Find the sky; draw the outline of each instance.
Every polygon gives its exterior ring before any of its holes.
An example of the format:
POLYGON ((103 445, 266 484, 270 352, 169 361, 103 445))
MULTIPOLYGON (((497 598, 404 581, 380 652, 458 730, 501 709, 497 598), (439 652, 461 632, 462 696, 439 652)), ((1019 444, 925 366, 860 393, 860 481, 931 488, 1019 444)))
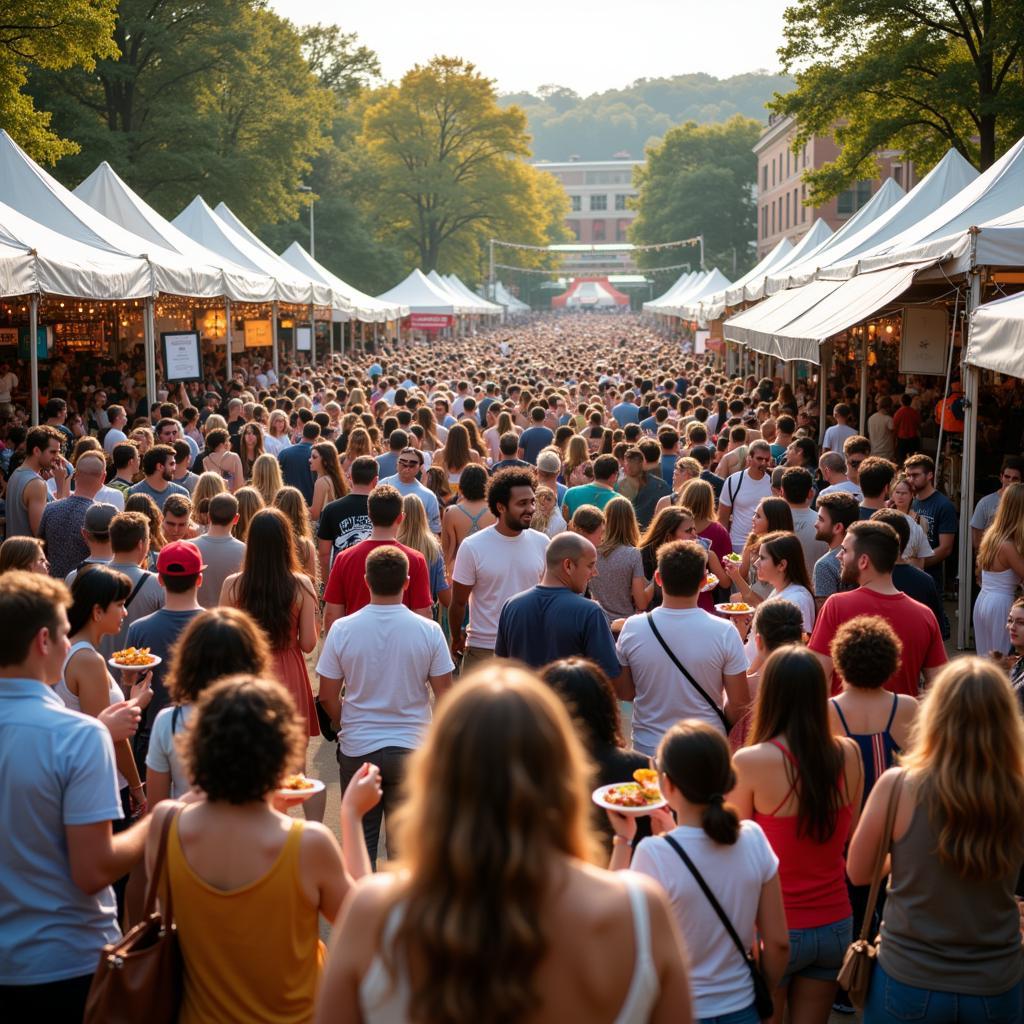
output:
POLYGON ((500 92, 532 91, 542 84, 564 85, 583 95, 626 86, 636 80, 705 71, 721 78, 758 69, 778 70, 777 50, 782 40, 782 15, 788 0, 522 0, 500 5, 474 0, 365 0, 356 4, 349 0, 270 0, 274 10, 298 24, 336 23, 379 54, 384 78, 397 81, 411 66, 441 54, 473 60, 480 72, 496 80, 500 92))

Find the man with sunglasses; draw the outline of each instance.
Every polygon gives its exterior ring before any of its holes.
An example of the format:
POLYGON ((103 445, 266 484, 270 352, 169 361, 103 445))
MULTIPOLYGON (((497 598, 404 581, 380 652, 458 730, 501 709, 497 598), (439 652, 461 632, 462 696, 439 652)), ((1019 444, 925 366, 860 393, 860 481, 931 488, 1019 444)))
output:
POLYGON ((397 458, 397 471, 395 475, 387 477, 379 481, 380 485, 387 484, 396 488, 403 497, 415 493, 420 499, 426 511, 431 532, 440 537, 441 530, 440 509, 436 495, 418 480, 424 462, 422 452, 414 447, 409 446, 402 449, 397 458))
POLYGON ((772 495, 769 467, 771 459, 770 445, 762 440, 756 440, 749 446, 745 469, 732 474, 725 480, 718 508, 718 521, 730 531, 730 537, 734 550, 741 551, 752 528, 754 513, 761 499, 772 495))

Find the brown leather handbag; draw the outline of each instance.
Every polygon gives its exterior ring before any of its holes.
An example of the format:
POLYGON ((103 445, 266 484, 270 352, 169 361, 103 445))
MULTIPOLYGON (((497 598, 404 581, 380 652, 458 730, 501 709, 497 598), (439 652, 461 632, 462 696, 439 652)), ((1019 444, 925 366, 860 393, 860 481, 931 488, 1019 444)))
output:
POLYGON ((869 940, 869 933, 880 888, 884 863, 891 847, 893 826, 905 775, 900 771, 890 792, 884 828, 881 835, 875 860, 872 881, 860 935, 848 947, 838 975, 838 984, 848 993, 851 1003, 858 1009, 863 1009, 867 999, 874 965, 877 957, 878 940, 869 940))
POLYGON ((177 1021, 182 989, 182 964, 172 909, 172 893, 166 870, 166 850, 171 824, 180 812, 180 807, 165 815, 153 873, 148 885, 143 920, 132 928, 117 943, 105 945, 88 994, 83 1024, 136 1024, 141 1021, 151 1024, 173 1024, 177 1021), (156 909, 157 894, 162 890, 160 913, 156 909))

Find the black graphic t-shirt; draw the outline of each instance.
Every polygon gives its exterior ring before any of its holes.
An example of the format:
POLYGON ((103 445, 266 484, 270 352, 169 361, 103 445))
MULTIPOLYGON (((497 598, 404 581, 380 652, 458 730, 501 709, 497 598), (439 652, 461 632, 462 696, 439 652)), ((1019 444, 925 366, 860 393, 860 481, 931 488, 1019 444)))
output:
POLYGON ((361 494, 350 494, 325 505, 319 521, 318 534, 319 539, 331 541, 332 545, 331 564, 339 553, 369 537, 372 530, 371 522, 368 516, 368 496, 361 494))

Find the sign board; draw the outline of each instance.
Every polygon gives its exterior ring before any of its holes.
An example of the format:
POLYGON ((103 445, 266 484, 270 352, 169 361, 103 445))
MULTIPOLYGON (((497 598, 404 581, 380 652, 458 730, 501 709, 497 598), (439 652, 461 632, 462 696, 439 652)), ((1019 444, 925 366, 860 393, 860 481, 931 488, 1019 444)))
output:
MULTIPOLYGON (((37 326, 37 356, 41 359, 49 358, 49 350, 52 346, 52 330, 45 326, 37 326)), ((29 340, 29 328, 24 325, 18 332, 19 359, 26 360, 30 359, 29 340)))
POLYGON ((243 330, 233 328, 231 332, 231 349, 232 353, 242 353, 245 348, 245 335, 243 330))
POLYGON ((312 334, 310 326, 299 326, 295 328, 296 347, 296 351, 311 351, 311 340, 312 334))
POLYGON ((698 329, 695 333, 695 338, 694 353, 698 355, 706 353, 707 348, 707 344, 710 339, 711 333, 709 330, 702 330, 698 329))
MULTIPOLYGON (((0 347, 10 347, 19 346, 20 342, 19 329, 15 327, 8 328, 0 328, 0 347)), ((27 358, 27 356, 22 356, 19 350, 19 358, 27 358)))
POLYGON ((271 320, 244 320, 244 328, 245 348, 272 347, 272 342, 271 320))
POLYGON ((180 331, 178 332, 161 332, 160 337, 164 368, 164 377, 167 382, 203 380, 200 338, 198 331, 180 331))
POLYGON ((454 323, 454 317, 450 315, 434 314, 412 313, 409 317, 409 327, 414 330, 437 330, 449 327, 454 323))
POLYGON ((946 372, 949 340, 949 327, 947 311, 944 307, 908 307, 904 309, 900 349, 899 373, 944 376, 946 372))

